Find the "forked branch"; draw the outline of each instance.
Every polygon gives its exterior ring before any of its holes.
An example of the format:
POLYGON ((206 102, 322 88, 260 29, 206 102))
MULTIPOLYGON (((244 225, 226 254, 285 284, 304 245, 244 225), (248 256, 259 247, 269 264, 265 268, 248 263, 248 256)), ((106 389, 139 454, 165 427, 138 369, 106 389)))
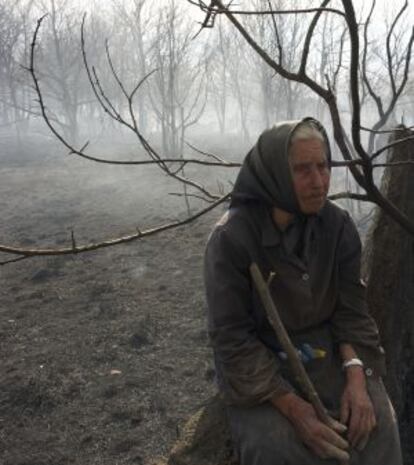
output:
MULTIPOLYGON (((414 222, 410 219, 392 203, 384 197, 374 182, 372 161, 369 155, 361 143, 361 107, 359 91, 359 49, 359 33, 353 5, 351 0, 342 0, 351 48, 351 56, 349 78, 352 106, 352 144, 359 158, 359 163, 363 171, 354 163, 349 163, 350 170, 358 184, 365 189, 367 198, 379 206, 399 224, 411 234, 414 235, 414 222)), ((295 73, 286 69, 279 63, 272 59, 269 55, 257 42, 235 16, 233 11, 225 6, 221 0, 213 0, 212 4, 223 14, 224 14, 255 52, 278 74, 285 79, 302 83, 308 87, 327 103, 330 111, 333 127, 335 140, 345 160, 349 162, 354 161, 347 143, 336 99, 331 88, 326 89, 303 73, 295 73)), ((411 39, 408 49, 411 50, 411 39)), ((321 15, 318 8, 317 15, 321 15)))
POLYGON ((41 25, 46 15, 38 19, 31 45, 30 66, 29 70, 31 74, 41 111, 42 117, 53 134, 69 151, 69 153, 94 162, 117 165, 143 165, 154 164, 160 167, 162 171, 180 183, 185 184, 200 192, 202 196, 214 201, 220 197, 213 193, 197 182, 180 175, 183 165, 196 164, 206 166, 220 166, 233 168, 237 165, 231 163, 205 160, 177 158, 163 158, 143 135, 138 128, 132 104, 134 96, 143 83, 152 73, 148 73, 134 88, 131 93, 128 93, 116 73, 107 48, 107 55, 111 69, 127 100, 133 123, 129 122, 122 117, 105 93, 101 85, 95 70, 91 70, 86 55, 84 28, 85 16, 83 19, 81 29, 81 38, 82 54, 87 75, 96 99, 105 112, 119 124, 127 128, 137 137, 139 142, 149 156, 151 160, 112 160, 87 154, 85 150, 90 144, 86 143, 79 149, 75 147, 58 131, 50 119, 46 107, 35 68, 35 50, 41 25), (169 167, 168 163, 178 164, 178 169, 169 167))

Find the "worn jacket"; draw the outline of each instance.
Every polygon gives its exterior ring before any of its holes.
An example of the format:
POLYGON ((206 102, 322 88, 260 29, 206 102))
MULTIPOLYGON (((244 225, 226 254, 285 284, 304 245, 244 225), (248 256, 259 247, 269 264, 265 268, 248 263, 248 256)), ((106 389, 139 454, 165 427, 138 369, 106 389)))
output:
POLYGON ((256 261, 265 278, 275 271, 275 276, 270 285, 270 290, 285 326, 294 341, 310 342, 326 351, 327 355, 317 366, 314 375, 311 366, 309 370, 314 382, 323 391, 328 383, 333 382, 329 371, 333 365, 340 371, 338 344, 342 342, 351 343, 366 366, 377 376, 384 373, 384 355, 379 343, 377 327, 367 310, 364 285, 360 280, 361 243, 354 224, 347 212, 329 200, 318 214, 308 218, 301 227, 303 234, 300 256, 284 242, 284 235, 276 227, 271 219, 269 206, 259 201, 250 201, 233 206, 217 224, 208 241, 205 259, 205 281, 207 294, 209 333, 214 352, 219 385, 227 401, 232 404, 256 404, 278 395, 297 389, 292 376, 278 355, 281 349, 277 339, 267 319, 258 294, 249 275, 249 265, 256 261))

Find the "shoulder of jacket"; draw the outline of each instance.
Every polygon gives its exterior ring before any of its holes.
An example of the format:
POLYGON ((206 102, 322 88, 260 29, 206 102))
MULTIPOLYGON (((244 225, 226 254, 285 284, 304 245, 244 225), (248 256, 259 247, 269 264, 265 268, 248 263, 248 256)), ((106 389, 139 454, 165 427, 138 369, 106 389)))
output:
POLYGON ((345 222, 350 220, 350 215, 348 211, 337 203, 328 199, 322 211, 322 218, 328 221, 330 225, 335 224, 341 225, 345 222))
POLYGON ((252 229, 258 222, 258 211, 254 209, 254 207, 247 205, 241 205, 227 210, 217 222, 214 226, 213 231, 218 230, 222 230, 231 235, 233 232, 239 235, 252 229))
POLYGON ((215 224, 209 236, 208 241, 209 243, 213 239, 217 240, 221 238, 240 245, 244 243, 249 242, 248 239, 256 235, 260 229, 260 212, 257 207, 246 205, 241 205, 226 211, 215 224))

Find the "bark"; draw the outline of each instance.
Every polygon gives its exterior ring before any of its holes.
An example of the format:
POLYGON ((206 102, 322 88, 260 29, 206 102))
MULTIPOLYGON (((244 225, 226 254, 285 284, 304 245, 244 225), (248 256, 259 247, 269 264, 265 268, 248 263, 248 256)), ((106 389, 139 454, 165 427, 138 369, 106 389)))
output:
MULTIPOLYGON (((368 277, 368 289, 367 294, 369 307, 379 326, 382 343, 387 355, 387 376, 385 382, 398 416, 404 456, 406 465, 414 464, 414 445, 412 439, 414 432, 414 265, 414 239, 379 208, 369 235, 364 260, 365 273, 368 277)), ((414 164, 401 166, 388 167, 383 175, 382 188, 383 194, 410 218, 414 218, 414 164)), ((389 157, 390 162, 414 161, 414 142, 410 141, 396 147, 389 157)), ((414 134, 408 130, 399 132, 398 138, 402 138, 414 134)))

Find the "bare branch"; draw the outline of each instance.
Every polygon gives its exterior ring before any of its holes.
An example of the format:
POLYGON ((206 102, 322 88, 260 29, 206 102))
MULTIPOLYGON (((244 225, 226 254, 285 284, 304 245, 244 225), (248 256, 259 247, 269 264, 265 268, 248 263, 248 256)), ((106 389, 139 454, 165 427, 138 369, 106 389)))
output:
POLYGON ((214 154, 203 151, 186 141, 186 145, 190 147, 193 150, 202 155, 206 156, 215 160, 221 165, 229 166, 234 167, 240 167, 243 165, 240 163, 234 163, 228 162, 214 154))
POLYGON ((364 45, 363 49, 361 70, 363 82, 372 98, 376 104, 378 112, 381 118, 383 117, 384 113, 382 100, 380 96, 376 94, 372 87, 369 79, 367 73, 367 66, 368 42, 368 27, 370 23, 373 12, 375 8, 376 0, 372 0, 371 8, 367 17, 364 24, 364 45))
POLYGON ((343 53, 345 41, 346 32, 346 28, 345 27, 341 35, 340 42, 339 57, 337 66, 334 72, 333 73, 332 84, 332 88, 333 92, 336 92, 339 73, 342 67, 343 53))
POLYGON ((31 257, 40 256, 45 256, 68 255, 81 253, 91 251, 129 242, 156 234, 160 232, 181 227, 194 221, 224 202, 230 197, 230 193, 227 193, 207 207, 188 217, 182 220, 169 223, 142 231, 138 229, 135 233, 110 239, 100 242, 83 245, 77 245, 72 237, 72 243, 70 247, 41 249, 29 249, 4 245, 0 245, 0 252, 22 256, 5 262, 0 262, 0 266, 16 261, 31 257))
POLYGON ((376 134, 392 134, 399 131, 404 131, 414 129, 414 126, 405 127, 397 127, 392 129, 386 130, 376 130, 361 126, 361 130, 368 132, 370 132, 376 134))
POLYGON ((130 98, 132 104, 133 98, 134 98, 136 93, 151 75, 155 73, 159 69, 153 69, 153 70, 147 73, 137 84, 132 91, 129 97, 130 98))
MULTIPOLYGON (((229 8, 225 7, 214 0, 212 0, 211 4, 212 5, 208 6, 203 2, 192 0, 187 0, 189 3, 199 7, 202 11, 216 15, 217 14, 225 14, 229 11, 234 15, 289 15, 315 13, 324 13, 324 12, 337 14, 343 17, 345 16, 344 12, 340 10, 333 8, 306 8, 302 9, 280 10, 251 11, 247 10, 229 10, 229 8), (213 5, 217 5, 217 7, 211 6, 213 5)), ((206 27, 212 27, 211 25, 206 27)))
POLYGON ((98 77, 94 68, 93 68, 91 73, 88 61, 86 55, 85 39, 84 28, 86 18, 86 14, 84 14, 82 19, 81 28, 81 48, 83 61, 85 69, 87 74, 88 80, 91 85, 92 90, 97 100, 105 112, 107 114, 112 118, 117 121, 122 120, 120 115, 112 104, 107 98, 100 84, 98 77), (96 80, 94 82, 93 76, 96 80))
POLYGON ((413 136, 409 136, 392 142, 382 147, 371 155, 371 160, 373 160, 379 156, 380 154, 389 149, 406 142, 412 140, 414 140, 414 134, 413 136))
MULTIPOLYGON (((359 90, 359 77, 358 73, 359 63, 359 44, 358 27, 355 16, 355 12, 351 0, 342 0, 345 11, 351 45, 351 53, 350 74, 349 78, 352 106, 352 138, 353 144, 357 153, 363 160, 368 161, 369 159, 368 155, 362 147, 360 133, 360 120, 361 114, 359 90)), ((369 178, 369 173, 364 173, 368 175, 369 178)))
POLYGON ((393 108, 398 98, 401 94, 408 80, 408 76, 410 64, 412 56, 412 52, 414 41, 414 26, 412 29, 410 38, 407 46, 406 53, 404 61, 405 62, 405 66, 401 83, 396 92, 395 99, 393 103, 393 108))
MULTIPOLYGON (((386 65, 391 86, 391 99, 385 109, 381 97, 373 90, 367 74, 368 33, 368 25, 370 21, 375 4, 374 0, 371 9, 364 26, 364 42, 365 46, 363 51, 362 64, 362 76, 363 82, 369 94, 373 99, 377 107, 379 118, 372 129, 375 131, 380 129, 386 122, 394 109, 396 104, 406 85, 408 80, 408 75, 411 59, 412 48, 414 43, 414 28, 412 28, 411 35, 405 50, 405 56, 396 57, 396 66, 393 65, 393 54, 391 50, 391 40, 396 25, 402 14, 407 9, 407 1, 402 7, 394 19, 391 26, 388 31, 386 39, 386 52, 387 56, 386 65), (396 80, 400 68, 404 63, 404 67, 400 84, 397 86, 396 80)), ((371 154, 374 149, 375 132, 371 132, 368 143, 368 153, 371 154)))
POLYGON ((190 194, 185 192, 183 193, 175 192, 171 192, 167 195, 178 197, 184 197, 193 198, 204 201, 204 202, 208 203, 212 203, 214 202, 210 199, 208 199, 200 195, 194 194, 190 194))
MULTIPOLYGON (((278 61, 281 66, 283 63, 283 50, 281 44, 279 32, 276 21, 275 15, 272 15, 272 23, 275 34, 276 41, 278 52, 278 61)), ((272 7, 271 0, 267 0, 268 6, 269 6, 269 10, 272 10, 272 7)))
POLYGON ((366 184, 365 189, 369 194, 370 198, 410 233, 414 235, 414 223, 392 203, 385 198, 375 184, 373 177, 373 170, 371 164, 371 158, 362 147, 360 133, 360 109, 359 89, 358 84, 359 80, 358 71, 359 46, 358 27, 355 17, 355 14, 351 0, 342 0, 346 15, 346 19, 350 36, 351 44, 350 86, 351 90, 351 98, 353 107, 352 118, 352 138, 354 146, 358 154, 364 162, 363 167, 364 177, 366 184))
POLYGON ((360 194, 351 192, 339 192, 341 193, 332 194, 327 197, 331 200, 347 199, 351 199, 361 201, 365 201, 375 203, 373 199, 371 199, 368 195, 364 194, 360 194))
POLYGON ((318 95, 328 101, 333 98, 333 95, 327 90, 323 88, 317 83, 306 75, 302 75, 295 73, 289 71, 278 63, 274 61, 264 49, 257 44, 257 43, 235 17, 229 9, 225 8, 221 0, 214 0, 215 4, 219 7, 230 21, 240 33, 246 41, 261 58, 273 69, 284 78, 289 80, 306 84, 309 87, 318 95))
MULTIPOLYGON (((343 157, 347 160, 352 160, 353 158, 345 140, 345 134, 341 123, 341 119, 335 96, 331 90, 324 88, 306 75, 300 75, 289 71, 280 64, 274 61, 269 55, 251 36, 241 24, 233 15, 230 10, 226 9, 220 0, 215 0, 215 4, 220 8, 224 10, 226 16, 239 32, 253 50, 278 74, 287 80, 302 83, 306 85, 327 103, 330 111, 333 125, 335 139, 342 153, 343 157)), ((357 170, 355 166, 351 166, 352 174, 360 185, 364 188, 365 180, 363 175, 357 170)))
POLYGON ((310 48, 310 44, 313 36, 314 31, 323 11, 325 7, 329 2, 331 0, 323 0, 321 7, 316 13, 309 26, 305 39, 303 48, 302 59, 300 65, 299 71, 298 75, 306 75, 306 67, 310 48))
MULTIPOLYGON (((92 73, 94 80, 88 79, 94 91, 97 89, 95 93, 96 96, 99 90, 99 98, 97 97, 98 101, 105 112, 107 114, 113 119, 118 122, 122 123, 122 118, 120 114, 112 103, 106 95, 102 86, 95 67, 92 65, 92 73)), ((88 75, 89 78, 89 72, 88 75)))
MULTIPOLYGON (((23 112, 36 117, 42 116, 41 113, 37 112, 33 110, 7 101, 7 100, 0 98, 0 102, 9 107, 17 109, 23 112)), ((22 119, 18 121, 14 121, 0 126, 1 127, 9 126, 24 120, 23 117, 22 119)), ((56 123, 60 124, 60 122, 56 119, 52 117, 48 117, 56 123)), ((30 71, 29 68, 28 71, 30 71)))
POLYGON ((393 67, 393 58, 391 50, 391 38, 393 34, 394 29, 399 19, 408 6, 408 2, 406 0, 404 4, 399 11, 393 21, 387 35, 386 42, 386 46, 387 60, 389 77, 392 91, 392 93, 394 96, 397 92, 393 67))
POLYGON ((14 263, 30 258, 29 256, 20 256, 20 257, 8 260, 2 261, 0 262, 0 266, 8 265, 9 264, 14 263))
MULTIPOLYGON (((96 83, 102 91, 101 95, 97 92, 89 67, 86 56, 84 34, 83 28, 81 29, 82 39, 82 50, 85 66, 87 70, 88 77, 98 101, 108 114, 121 124, 129 128, 135 134, 146 151, 152 159, 149 163, 156 163, 165 173, 178 181, 194 188, 210 199, 215 200, 219 197, 208 191, 205 187, 194 181, 186 178, 170 170, 162 158, 142 135, 137 128, 128 123, 116 112, 114 116, 111 112, 112 106, 106 96, 96 77, 96 83)), ((36 73, 35 68, 35 49, 40 28, 45 15, 37 21, 37 23, 31 44, 30 67, 29 69, 34 83, 36 93, 37 93, 42 116, 50 130, 59 141, 68 149, 70 153, 92 161, 103 163, 119 165, 146 164, 145 161, 126 161, 106 160, 96 157, 88 155, 81 150, 77 149, 64 138, 56 129, 51 122, 47 114, 46 109, 36 73)), ((200 164, 208 165, 214 162, 201 162, 200 164)), ((175 159, 178 164, 184 161, 175 159)), ((82 27, 85 24, 83 20, 82 27)), ((82 147, 86 148, 87 144, 82 147)))
POLYGON ((405 160, 407 161, 392 162, 380 163, 376 164, 372 164, 372 168, 389 167, 393 167, 410 166, 408 165, 414 166, 414 161, 410 160, 405 160))
POLYGON ((108 40, 107 38, 105 41, 105 50, 108 63, 112 74, 115 80, 124 96, 125 96, 128 100, 129 96, 124 86, 117 73, 113 64, 112 58, 109 51, 108 40))
POLYGON ((352 159, 354 160, 350 160, 336 161, 338 160, 331 161, 331 166, 332 168, 341 167, 349 167, 359 165, 363 165, 364 163, 364 161, 360 159, 352 159))

